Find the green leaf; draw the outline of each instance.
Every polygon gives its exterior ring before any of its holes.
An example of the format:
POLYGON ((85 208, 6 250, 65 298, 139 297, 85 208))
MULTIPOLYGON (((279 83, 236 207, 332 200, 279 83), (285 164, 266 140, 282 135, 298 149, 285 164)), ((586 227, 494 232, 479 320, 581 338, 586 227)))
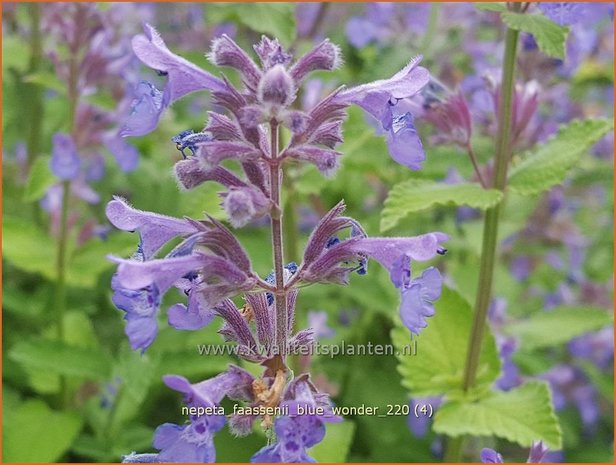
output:
POLYGON ((24 77, 24 82, 36 84, 48 89, 52 90, 56 92, 61 95, 66 95, 66 85, 56 74, 48 72, 41 71, 41 72, 34 73, 24 77))
POLYGON ((496 436, 519 444, 523 447, 528 447, 536 440, 543 440, 549 448, 558 450, 562 448, 561 432, 557 418, 553 411, 550 391, 547 384, 543 382, 533 381, 506 392, 495 391, 489 396, 474 402, 462 400, 456 400, 447 402, 440 407, 435 414, 433 428, 436 433, 452 436, 468 435, 479 436, 496 436))
POLYGON ((6 76, 11 68, 21 72, 26 71, 30 57, 30 52, 27 41, 25 41, 18 35, 13 35, 4 33, 2 39, 2 69, 6 76))
POLYGON ((142 355, 137 352, 129 350, 127 346, 124 346, 117 363, 113 371, 113 379, 120 379, 121 381, 115 403, 115 411, 108 426, 111 434, 117 434, 121 431, 122 426, 137 416, 141 411, 141 407, 147 395, 149 388, 156 377, 157 365, 157 360, 154 360, 147 355, 142 355))
POLYGON ((99 351, 72 346, 57 341, 39 340, 37 341, 19 341, 11 350, 9 355, 11 359, 28 367, 69 376, 91 379, 98 379, 102 380, 108 378, 110 373, 110 362, 106 354, 99 351))
POLYGON ((474 3, 474 5, 477 9, 481 11, 500 12, 506 12, 507 10, 506 6, 502 3, 490 2, 476 2, 478 3, 474 3))
POLYGON ((528 195, 538 194, 558 184, 562 183, 569 169, 600 139, 613 129, 613 120, 594 119, 576 120, 560 128, 557 134, 545 143, 541 144, 536 150, 525 158, 512 169, 509 178, 509 188, 521 194, 528 195))
MULTIPOLYGON (((2 228, 2 244, 3 256, 15 266, 23 270, 34 273, 39 273, 51 281, 55 281, 56 277, 55 263, 56 253, 56 248, 50 245, 50 238, 31 223, 20 218, 4 217, 2 228)), ((114 265, 105 257, 110 254, 121 256, 127 256, 135 250, 138 239, 133 235, 123 233, 111 234, 107 240, 91 240, 73 252, 68 260, 66 283, 71 286, 90 288, 95 286, 98 281, 98 274, 114 265)))
POLYGON ((396 185, 390 191, 382 212, 380 230, 384 231, 392 228, 397 225, 399 221, 411 213, 421 211, 436 205, 448 205, 457 206, 466 205, 474 208, 487 209, 499 203, 503 196, 502 192, 494 189, 484 189, 480 185, 471 183, 453 184, 438 183, 430 181, 413 179, 396 185))
POLYGON ((533 35, 540 50, 547 55, 555 58, 564 59, 566 52, 565 48, 567 37, 569 31, 567 27, 561 26, 553 22, 544 16, 539 14, 525 14, 508 11, 501 13, 501 18, 506 25, 510 28, 519 31, 527 32, 533 35))
POLYGON ((602 328, 613 323, 613 318, 606 310, 595 308, 562 306, 552 310, 533 314, 530 318, 507 325, 504 329, 507 333, 520 339, 521 348, 527 350, 553 346, 565 343, 573 338, 602 328))
POLYGON ((98 281, 99 274, 115 265, 107 259, 108 254, 119 256, 130 256, 135 250, 137 245, 138 239, 135 235, 122 232, 111 233, 108 238, 104 240, 94 238, 90 240, 82 246, 75 250, 69 259, 69 263, 66 276, 67 284, 79 287, 91 288, 95 286, 98 281))
POLYGON ((49 187, 59 181, 50 170, 48 157, 38 157, 31 167, 24 194, 23 200, 26 202, 36 201, 43 197, 49 187))
POLYGON ((248 27, 257 32, 265 34, 279 39, 285 45, 289 46, 295 38, 296 33, 295 28, 295 4, 284 2, 279 3, 267 2, 261 3, 236 3, 230 4, 222 3, 217 3, 208 5, 208 15, 211 10, 218 21, 223 18, 227 20, 231 19, 248 27))
POLYGON ((55 275, 54 267, 55 259, 55 247, 50 246, 50 239, 38 229, 30 222, 18 218, 14 218, 5 216, 3 219, 2 230, 2 245, 3 257, 13 264, 16 267, 26 271, 43 274, 47 279, 54 279, 55 275))
POLYGON ((3 429, 3 451, 2 458, 4 463, 22 463, 31 462, 45 463, 56 462, 66 452, 81 429, 81 417, 75 412, 56 412, 52 410, 43 402, 39 400, 31 400, 22 404, 9 415, 3 429))
MULTIPOLYGON (((472 324, 473 312, 469 304, 456 292, 444 286, 440 299, 435 302, 436 315, 428 320, 428 326, 417 338, 417 355, 401 355, 409 352, 404 348, 411 342, 410 333, 406 328, 399 326, 392 331, 392 338, 399 361, 398 370, 402 376, 402 383, 410 392, 411 396, 418 397, 453 393, 461 389, 468 341, 472 324)), ((498 377, 500 370, 500 362, 493 336, 488 331, 484 337, 477 373, 477 388, 482 389, 488 386, 498 377)))
POLYGON ((347 420, 341 423, 329 423, 326 427, 326 434, 324 440, 309 450, 307 453, 319 463, 345 463, 352 443, 355 430, 355 424, 351 421, 347 420))

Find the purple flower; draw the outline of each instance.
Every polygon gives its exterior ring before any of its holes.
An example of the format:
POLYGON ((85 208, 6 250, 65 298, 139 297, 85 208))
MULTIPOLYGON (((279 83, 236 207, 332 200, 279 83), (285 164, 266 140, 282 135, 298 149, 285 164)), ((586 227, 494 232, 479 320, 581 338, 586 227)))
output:
POLYGON ((335 330, 327 325, 328 314, 324 311, 309 311, 308 314, 308 326, 314 330, 314 336, 317 338, 326 338, 331 337, 335 335, 335 330))
POLYGON ((516 340, 513 338, 504 338, 498 342, 499 348, 499 353, 502 364, 502 373, 499 379, 495 383, 498 388, 506 391, 520 385, 522 381, 518 368, 512 358, 512 356, 515 351, 517 344, 516 340))
POLYGON ((529 455, 527 462, 530 463, 541 463, 548 451, 548 449, 542 441, 534 441, 530 448, 529 455))
POLYGON ((144 24, 145 35, 139 35, 133 38, 133 49, 138 58, 145 64, 155 70, 165 74, 169 78, 164 93, 163 102, 168 105, 187 94, 199 90, 222 91, 226 90, 226 84, 221 79, 217 78, 186 60, 174 54, 169 50, 156 30, 148 24, 144 24))
MULTIPOLYGON (((527 463, 541 463, 544 458, 546 458, 546 454, 548 453, 548 449, 542 441, 534 441, 531 446, 528 458, 527 463)), ((503 458, 499 453, 492 449, 484 448, 481 452, 480 456, 483 463, 504 463, 503 458)))
POLYGON ((107 217, 112 224, 119 229, 126 231, 139 231, 140 235, 140 241, 145 260, 152 258, 161 247, 174 237, 181 236, 185 236, 196 233, 198 231, 194 224, 185 219, 178 219, 167 216, 154 213, 141 211, 133 208, 123 199, 119 197, 114 197, 114 200, 110 201, 106 208, 106 213, 107 217))
POLYGON ((489 448, 485 448, 481 450, 480 456, 482 463, 504 463, 502 456, 494 450, 489 448))
POLYGON ((432 409, 436 409, 442 402, 442 397, 426 397, 424 398, 412 398, 410 402, 410 412, 407 418, 407 425, 414 436, 418 438, 422 438, 427 434, 431 422, 431 418, 420 411, 424 406, 431 405, 432 409), (417 417, 415 413, 415 412, 417 412, 417 417))
MULTIPOLYGON (((422 273, 420 277, 413 280, 407 285, 402 288, 401 295, 400 315, 403 323, 413 334, 419 334, 427 325, 426 318, 434 315, 435 310, 432 302, 440 297, 442 286, 442 278, 438 269, 431 267, 422 273)), ((411 261, 407 256, 405 259, 409 262, 411 261)))
POLYGON ((343 90, 337 95, 337 101, 348 104, 356 104, 380 121, 384 129, 390 129, 393 117, 392 108, 399 100, 411 97, 418 93, 429 82, 429 73, 425 68, 418 66, 421 56, 410 61, 408 65, 389 79, 379 80, 352 88, 343 90))
MULTIPOLYGON (((157 317, 161 298, 159 289, 154 286, 149 286, 142 289, 136 290, 127 289, 120 284, 117 274, 113 276, 111 285, 113 292, 112 300, 115 306, 126 313, 124 318, 127 322, 125 331, 132 349, 135 350, 141 349, 143 351, 151 345, 157 335, 158 331, 157 317)), ((133 256, 133 260, 143 260, 144 256, 140 249, 133 256)))
POLYGON ((271 201, 265 196, 261 190, 251 187, 230 187, 228 191, 221 194, 223 200, 222 205, 229 218, 229 220, 234 227, 238 228, 265 215, 270 211, 271 205, 271 201))
POLYGON ((132 136, 140 136, 148 134, 156 128, 161 115, 165 108, 163 101, 163 94, 153 85, 146 81, 141 81, 137 86, 134 93, 134 98, 131 105, 131 110, 130 114, 120 130, 119 135, 123 137, 132 136))
POLYGON ((332 414, 327 396, 319 393, 308 380, 306 374, 290 383, 281 406, 288 408, 289 415, 278 417, 275 422, 274 428, 276 433, 277 442, 271 446, 266 446, 252 456, 251 463, 297 463, 316 462, 306 453, 307 449, 322 441, 325 435, 325 422, 338 422, 343 419, 332 414), (313 413, 317 407, 322 407, 325 412, 321 415, 313 413), (300 408, 304 410, 308 414, 300 412, 300 408))
POLYGON ((400 164, 405 166, 412 170, 421 170, 421 164, 426 158, 422 143, 415 127, 412 113, 408 112, 402 115, 393 117, 391 127, 387 134, 387 143, 389 151, 393 159, 400 164))
POLYGON ((422 117, 432 124, 439 132, 436 139, 436 143, 452 143, 460 145, 462 147, 467 147, 470 142, 472 131, 472 123, 471 116, 468 104, 462 92, 459 91, 452 94, 444 101, 436 101, 427 105, 422 117))
MULTIPOLYGON (((224 427, 225 419, 224 414, 190 415, 190 423, 182 426, 168 423, 159 426, 155 432, 153 446, 160 451, 157 458, 159 462, 210 463, 215 461, 214 434, 224 427)), ((188 407, 217 407, 225 396, 238 400, 246 400, 243 392, 248 389, 254 378, 250 374, 238 367, 231 366, 228 371, 208 380, 195 384, 191 384, 184 377, 172 375, 164 376, 164 382, 171 388, 184 394, 184 401, 188 407)))
POLYGON ((575 24, 582 21, 588 14, 588 4, 581 2, 540 2, 538 5, 540 10, 551 20, 562 26, 575 24))
POLYGON ((365 18, 354 16, 348 20, 345 30, 347 39, 352 46, 360 49, 366 46, 376 38, 378 34, 378 28, 369 20, 365 18))
POLYGON ((133 171, 137 168, 139 161, 139 153, 135 147, 125 142, 121 137, 114 136, 107 139, 106 142, 107 149, 111 152, 121 170, 125 172, 129 172, 133 171))
POLYGON ((224 82, 186 60, 174 54, 169 50, 156 30, 148 24, 144 24, 144 30, 145 34, 134 37, 132 44, 134 52, 141 61, 151 68, 168 77, 168 81, 162 93, 149 83, 142 81, 138 86, 131 113, 120 133, 123 137, 144 135, 154 130, 163 111, 175 101, 189 93, 200 90, 219 91, 225 91, 227 86, 224 82))
POLYGON ((307 282, 332 282, 346 285, 350 271, 365 270, 365 259, 370 257, 376 260, 389 271, 393 283, 399 287, 401 283, 400 266, 404 261, 417 260, 423 261, 428 260, 438 254, 444 254, 445 250, 439 245, 449 237, 441 232, 425 234, 421 236, 404 238, 368 238, 359 224, 354 219, 339 216, 345 209, 344 203, 340 202, 322 219, 313 232, 306 247, 300 273, 301 279, 307 282), (351 228, 351 236, 348 240, 331 242, 331 237, 340 231, 351 228))
POLYGON ((64 181, 73 180, 78 176, 80 168, 80 160, 76 146, 70 135, 58 133, 53 136, 53 141, 52 156, 50 162, 50 167, 53 174, 64 181))

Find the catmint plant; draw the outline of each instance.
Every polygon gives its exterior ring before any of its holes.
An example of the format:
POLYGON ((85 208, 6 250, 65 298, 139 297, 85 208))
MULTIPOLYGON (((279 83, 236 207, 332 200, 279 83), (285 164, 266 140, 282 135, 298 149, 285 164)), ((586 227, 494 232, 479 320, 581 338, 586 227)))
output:
POLYGON ((295 331, 296 303, 304 286, 320 284, 349 284, 351 274, 366 275, 370 258, 387 269, 393 285, 401 291, 401 320, 412 333, 419 334, 434 313, 433 303, 441 294, 441 277, 437 268, 429 268, 417 277, 411 271, 413 261, 426 261, 445 253, 446 234, 432 231, 417 237, 369 237, 359 222, 346 215, 342 199, 319 221, 310 235, 300 264, 285 261, 282 216, 282 181, 287 164, 312 164, 324 175, 333 177, 342 155, 335 147, 343 140, 342 126, 347 106, 358 105, 378 121, 386 133, 391 155, 397 162, 416 170, 425 157, 410 114, 399 111, 398 102, 417 94, 428 82, 428 73, 415 58, 393 77, 354 87, 339 87, 306 112, 293 108, 299 91, 310 72, 335 70, 341 63, 340 49, 327 39, 297 59, 276 40, 264 36, 254 49, 258 62, 226 34, 214 39, 208 57, 213 65, 235 69, 241 79, 241 87, 236 87, 223 75, 215 76, 170 51, 156 29, 146 24, 144 34, 133 38, 133 50, 139 59, 167 81, 162 91, 144 80, 137 86, 131 112, 120 133, 124 136, 140 136, 155 130, 163 112, 177 100, 195 91, 210 91, 216 110, 208 112, 206 125, 201 131, 185 130, 172 139, 183 158, 175 164, 174 173, 180 189, 193 190, 208 181, 221 185, 220 200, 233 229, 267 216, 271 220, 272 273, 263 278, 253 270, 250 258, 230 228, 208 215, 204 219, 176 218, 138 210, 118 196, 107 204, 107 218, 118 229, 140 233, 138 250, 129 258, 110 257, 119 266, 112 280, 113 302, 125 314, 127 339, 134 350, 145 351, 156 339, 162 297, 174 287, 187 295, 186 303, 176 303, 167 310, 167 323, 177 330, 198 330, 221 319, 220 336, 236 344, 241 361, 262 365, 259 375, 235 365, 211 379, 194 383, 180 376, 166 375, 163 380, 168 387, 182 394, 187 407, 216 409, 225 397, 240 403, 248 413, 191 415, 186 425, 164 424, 157 428, 152 443, 158 454, 128 454, 124 462, 211 462, 215 460, 213 437, 227 423, 233 435, 246 436, 257 423, 266 433, 269 443, 253 454, 253 462, 312 462, 306 450, 323 440, 326 424, 343 420, 333 413, 330 397, 316 388, 308 373, 295 373, 289 368, 288 356, 311 344, 315 336, 312 327, 295 331), (179 238, 179 244, 162 254, 166 244, 179 238), (278 415, 267 408, 280 407, 278 415))

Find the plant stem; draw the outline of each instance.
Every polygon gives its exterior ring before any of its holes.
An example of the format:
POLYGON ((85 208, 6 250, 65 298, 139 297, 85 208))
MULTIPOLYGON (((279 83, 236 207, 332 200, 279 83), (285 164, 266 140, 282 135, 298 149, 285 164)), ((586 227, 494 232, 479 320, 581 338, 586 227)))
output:
POLYGON ((488 186, 486 182, 484 180, 481 174, 476 157, 474 150, 470 142, 466 145, 466 149, 472 164, 475 172, 481 185, 483 188, 487 188, 488 186))
POLYGON ((276 292, 274 294, 276 313, 276 335, 275 337, 277 352, 284 360, 286 354, 287 336, 288 331, 286 293, 284 286, 284 261, 282 227, 282 216, 280 190, 280 184, 282 173, 280 162, 278 159, 279 151, 279 127, 277 122, 271 120, 270 125, 270 144, 271 148, 270 171, 270 183, 271 197, 273 204, 271 215, 272 243, 276 292))
MULTIPOLYGON (((484 221, 482 249, 479 274, 479 278, 474 317, 467 352, 463 381, 463 391, 468 392, 475 384, 489 305, 492 297, 492 286, 495 262, 499 221, 501 204, 487 210, 484 221)), ((505 190, 507 179, 507 169, 511 149, 510 144, 512 109, 518 31, 507 29, 505 39, 505 50, 501 84, 496 147, 495 174, 493 180, 493 187, 500 190, 505 190)), ((448 462, 459 462, 463 453, 464 437, 459 437, 451 440, 446 456, 448 462)))
MULTIPOLYGON (((40 85, 32 83, 28 85, 29 119, 28 123, 29 129, 29 133, 27 143, 27 162, 29 168, 40 151, 40 142, 43 112, 42 97, 42 89, 40 85)), ((42 40, 40 26, 41 8, 39 3, 33 3, 27 6, 30 8, 31 25, 30 44, 30 58, 28 70, 28 74, 32 74, 37 73, 41 65, 42 49, 42 40)))
MULTIPOLYGON (((465 367, 463 388, 466 392, 473 386, 476 376, 488 309, 492 294, 492 285, 495 261, 499 218, 500 214, 500 204, 487 210, 484 222, 483 241, 479 277, 479 282, 475 307, 475 312, 465 367)), ((501 103, 498 118, 497 146, 493 187, 500 190, 505 190, 510 147, 512 101, 514 86, 514 77, 518 31, 508 29, 506 34, 505 49, 505 60, 503 70, 500 99, 501 103)))
MULTIPOLYGON (((68 236, 68 214, 71 185, 71 180, 66 180, 62 182, 62 193, 60 219, 58 235, 56 266, 55 306, 56 314, 57 335, 59 342, 64 342, 64 332, 63 325, 66 303, 66 267, 68 236)), ((78 90, 77 86, 78 74, 78 66, 76 53, 72 53, 69 63, 68 96, 69 104, 70 132, 73 138, 75 135, 75 123, 78 99, 78 90)), ((62 407, 68 404, 68 389, 66 380, 62 375, 60 378, 60 401, 62 407)))

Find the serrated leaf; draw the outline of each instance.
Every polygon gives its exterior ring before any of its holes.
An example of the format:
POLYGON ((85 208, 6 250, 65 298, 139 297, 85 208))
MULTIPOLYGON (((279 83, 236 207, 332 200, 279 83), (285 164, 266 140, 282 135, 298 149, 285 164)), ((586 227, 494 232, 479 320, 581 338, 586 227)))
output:
MULTIPOLYGON (((444 286, 441 297, 435 303, 436 315, 428 320, 428 326, 417 338, 417 355, 401 355, 410 353, 405 348, 411 341, 408 329, 398 326, 392 332, 392 338, 399 362, 398 369, 403 378, 402 383, 410 392, 410 396, 417 397, 448 394, 461 389, 466 358, 467 346, 473 319, 473 312, 469 304, 456 292, 444 286)), ((500 371, 500 362, 493 336, 486 330, 479 361, 476 386, 479 389, 484 388, 497 379, 500 371)))
POLYGON ((3 430, 3 449, 2 458, 4 463, 45 463, 56 462, 68 449, 80 430, 82 421, 79 415, 73 412, 57 412, 52 410, 43 402, 39 400, 30 400, 22 404, 8 415, 3 430))
POLYGON ((49 159, 46 157, 38 157, 31 167, 26 186, 23 199, 26 202, 38 201, 54 183, 58 182, 58 178, 52 173, 49 167, 49 159))
POLYGON ((509 176, 508 187, 512 190, 524 195, 532 195, 537 194, 563 182, 568 171, 579 159, 582 155, 613 128, 613 120, 593 119, 586 120, 576 120, 560 128, 557 134, 545 143, 541 144, 535 151, 526 157, 512 169, 509 176))
POLYGON ((474 402, 459 400, 446 402, 437 411, 434 417, 433 429, 437 433, 455 437, 463 435, 484 436, 496 436, 519 444, 523 447, 528 447, 536 440, 543 440, 549 448, 559 450, 562 446, 561 432, 556 415, 553 410, 551 396, 548 385, 543 382, 533 381, 506 392, 495 391, 489 396, 474 402))
POLYGON ((355 430, 355 424, 348 420, 341 423, 329 423, 326 427, 327 431, 324 440, 312 448, 308 450, 308 454, 319 463, 345 463, 352 443, 355 430))
POLYGON ((36 341, 20 341, 9 351, 9 358, 27 367, 68 376, 90 379, 105 379, 109 377, 111 366, 109 359, 105 353, 95 350, 72 346, 57 341, 40 340, 36 341))
POLYGON ((503 21, 509 28, 520 31, 527 32, 533 35, 540 50, 547 55, 555 58, 564 59, 566 51, 565 46, 569 29, 553 22, 541 14, 523 14, 510 11, 507 11, 500 14, 503 21))
POLYGON ((478 10, 483 11, 499 12, 503 12, 507 11, 507 9, 504 3, 488 2, 477 2, 473 4, 478 10))
POLYGON ((600 329, 613 323, 613 318, 606 310, 596 308, 563 306, 547 311, 534 314, 528 319, 507 325, 504 329, 507 333, 520 339, 521 348, 527 350, 553 346, 565 343, 576 337, 592 331, 600 329))
POLYGON ((389 193, 388 197, 385 201, 381 217, 380 231, 385 231, 394 227, 401 220, 411 213, 421 211, 436 205, 468 206, 481 209, 487 209, 499 203, 503 196, 501 191, 494 189, 484 189, 480 185, 472 183, 452 184, 439 183, 423 180, 410 180, 394 186, 389 193))

